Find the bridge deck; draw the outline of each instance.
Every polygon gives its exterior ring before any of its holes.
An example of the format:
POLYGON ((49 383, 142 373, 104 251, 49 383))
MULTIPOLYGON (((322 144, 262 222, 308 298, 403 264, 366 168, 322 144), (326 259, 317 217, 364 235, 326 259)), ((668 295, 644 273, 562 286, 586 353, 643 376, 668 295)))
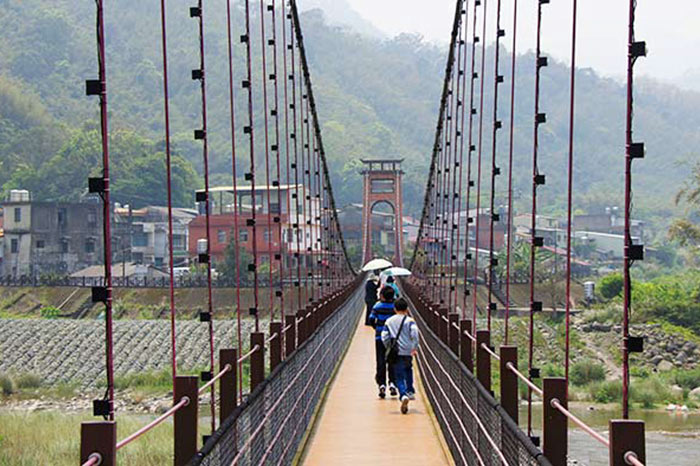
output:
POLYGON ((453 463, 442 438, 439 427, 429 412, 416 369, 417 392, 416 400, 411 402, 409 414, 401 415, 399 402, 395 398, 379 399, 373 378, 375 354, 373 329, 363 326, 363 316, 336 377, 328 391, 326 399, 317 419, 302 462, 305 465, 369 465, 390 464, 449 465, 453 463))

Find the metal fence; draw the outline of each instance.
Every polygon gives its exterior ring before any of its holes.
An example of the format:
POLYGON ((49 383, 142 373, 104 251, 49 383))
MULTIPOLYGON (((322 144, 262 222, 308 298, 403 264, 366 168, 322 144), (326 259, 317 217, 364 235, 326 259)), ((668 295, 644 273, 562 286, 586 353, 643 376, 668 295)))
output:
POLYGON ((263 383, 254 390, 249 396, 208 440, 191 465, 213 466, 238 464, 243 465, 290 465, 300 446, 323 392, 351 339, 361 312, 361 291, 357 291, 291 355, 276 367, 263 383))

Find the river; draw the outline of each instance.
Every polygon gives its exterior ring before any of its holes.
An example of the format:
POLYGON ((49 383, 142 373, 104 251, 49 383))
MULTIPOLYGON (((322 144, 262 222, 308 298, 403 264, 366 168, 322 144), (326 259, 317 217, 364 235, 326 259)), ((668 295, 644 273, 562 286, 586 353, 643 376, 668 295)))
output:
MULTIPOLYGON (((645 421, 647 466, 700 466, 700 412, 683 413, 679 412, 668 412, 661 410, 632 410, 631 418, 645 421)), ((583 431, 573 426, 569 434, 569 446, 570 458, 577 461, 579 466, 607 466, 609 462, 607 449, 583 431)), ((575 415, 604 435, 608 435, 608 420, 612 418, 620 418, 618 409, 608 406, 598 407, 590 411, 587 404, 575 404, 571 409, 575 415)), ((533 426, 537 431, 541 425, 541 404, 533 405, 533 426)), ((522 426, 526 429, 527 418, 526 409, 522 409, 520 416, 522 426)))

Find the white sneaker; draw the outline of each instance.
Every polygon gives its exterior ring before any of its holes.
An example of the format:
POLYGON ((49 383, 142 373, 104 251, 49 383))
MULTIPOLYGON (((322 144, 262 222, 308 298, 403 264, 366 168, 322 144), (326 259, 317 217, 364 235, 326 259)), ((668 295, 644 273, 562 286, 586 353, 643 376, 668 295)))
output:
POLYGON ((403 414, 407 414, 408 410, 409 401, 409 397, 405 395, 401 398, 401 413, 403 414))
POLYGON ((379 398, 384 399, 386 396, 386 389, 385 385, 381 385, 379 388, 379 392, 378 394, 379 398))
POLYGON ((416 398, 415 393, 411 392, 408 392, 407 395, 410 400, 415 400, 416 398))
POLYGON ((391 396, 396 396, 398 395, 398 391, 396 386, 392 383, 390 383, 389 386, 389 391, 391 396))

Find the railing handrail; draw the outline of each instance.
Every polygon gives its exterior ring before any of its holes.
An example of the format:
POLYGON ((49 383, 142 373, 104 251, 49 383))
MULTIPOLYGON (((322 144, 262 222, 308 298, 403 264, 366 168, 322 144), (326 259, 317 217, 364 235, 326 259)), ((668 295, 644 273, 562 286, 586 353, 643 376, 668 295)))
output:
POLYGON ((543 397, 544 393, 542 389, 541 389, 536 385, 527 377, 523 374, 510 362, 506 363, 506 367, 510 370, 527 385, 527 386, 541 397, 543 397))
POLYGON ((226 364, 226 366, 216 375, 204 385, 200 388, 198 392, 200 395, 203 393, 217 381, 222 377, 228 372, 232 370, 232 366, 230 364, 226 364))
POLYGON ((165 413, 148 424, 116 444, 116 449, 117 451, 145 434, 163 422, 182 408, 189 405, 190 401, 189 397, 184 396, 178 403, 173 406, 165 413))
POLYGON ((610 441, 602 435, 597 432, 591 427, 586 424, 567 409, 561 404, 559 400, 555 398, 551 400, 551 406, 557 409, 565 416, 580 427, 583 430, 596 440, 601 443, 608 448, 610 447, 610 441))
POLYGON ((254 353, 260 349, 259 345, 255 345, 249 352, 240 357, 237 361, 239 364, 250 358, 254 353))

